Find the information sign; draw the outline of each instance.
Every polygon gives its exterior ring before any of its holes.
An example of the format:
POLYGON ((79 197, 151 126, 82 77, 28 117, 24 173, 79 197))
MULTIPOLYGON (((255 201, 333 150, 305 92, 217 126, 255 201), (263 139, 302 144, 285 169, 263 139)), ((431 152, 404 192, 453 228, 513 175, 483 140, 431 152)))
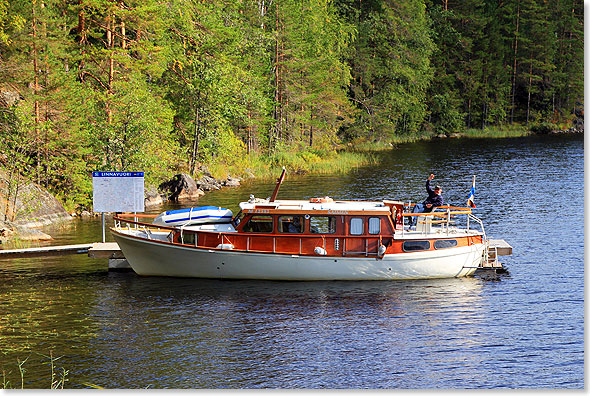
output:
POLYGON ((101 172, 95 171, 93 174, 93 208, 94 212, 144 212, 144 172, 101 172))

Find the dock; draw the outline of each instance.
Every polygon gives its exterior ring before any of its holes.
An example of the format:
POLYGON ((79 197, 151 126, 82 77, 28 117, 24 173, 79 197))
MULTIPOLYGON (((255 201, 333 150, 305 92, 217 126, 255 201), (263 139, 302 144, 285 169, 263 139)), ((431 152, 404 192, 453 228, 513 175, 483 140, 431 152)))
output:
POLYGON ((77 254, 86 254, 92 258, 104 258, 108 259, 108 266, 109 270, 127 269, 131 269, 128 263, 116 242, 108 242, 104 243, 98 242, 93 243, 55 246, 48 246, 32 248, 0 250, 0 260, 4 259, 27 258, 70 255, 77 254))
POLYGON ((498 255, 512 255, 512 246, 508 244, 505 240, 499 239, 489 239, 489 246, 491 249, 496 248, 498 253, 498 255))
POLYGON ((0 259, 27 258, 34 257, 57 256, 77 254, 87 254, 90 248, 94 245, 91 243, 89 244, 81 244, 58 246, 49 246, 33 248, 16 249, 4 250, 0 250, 0 259))

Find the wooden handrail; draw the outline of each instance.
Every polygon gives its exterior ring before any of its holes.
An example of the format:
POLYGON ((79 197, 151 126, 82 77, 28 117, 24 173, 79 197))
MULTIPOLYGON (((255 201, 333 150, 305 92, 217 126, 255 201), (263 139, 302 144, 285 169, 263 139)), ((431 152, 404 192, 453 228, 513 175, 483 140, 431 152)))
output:
POLYGON ((121 213, 116 216, 118 217, 126 217, 145 218, 154 218, 158 216, 159 215, 151 214, 139 214, 125 213, 121 213))

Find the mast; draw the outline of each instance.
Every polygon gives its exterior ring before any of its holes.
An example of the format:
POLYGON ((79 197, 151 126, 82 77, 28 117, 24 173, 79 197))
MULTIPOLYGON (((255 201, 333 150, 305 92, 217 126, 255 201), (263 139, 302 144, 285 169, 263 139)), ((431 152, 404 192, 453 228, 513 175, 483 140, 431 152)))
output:
POLYGON ((282 173, 281 175, 277 181, 276 183, 277 183, 275 188, 273 192, 269 201, 270 202, 274 202, 277 196, 280 186, 283 181, 285 177, 286 170, 284 166, 283 167, 282 173))

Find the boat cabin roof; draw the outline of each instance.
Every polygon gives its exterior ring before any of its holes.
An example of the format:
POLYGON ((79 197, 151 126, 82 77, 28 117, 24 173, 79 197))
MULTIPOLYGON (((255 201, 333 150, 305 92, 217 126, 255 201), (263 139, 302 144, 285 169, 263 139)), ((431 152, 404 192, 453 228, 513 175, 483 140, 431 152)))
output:
POLYGON ((385 202, 383 201, 348 201, 334 200, 327 198, 313 198, 309 200, 277 200, 273 202, 266 200, 251 200, 247 202, 242 202, 238 205, 245 215, 249 213, 262 214, 315 214, 352 215, 388 215, 392 213, 389 205, 398 204, 402 205, 402 202, 390 201, 385 202))

